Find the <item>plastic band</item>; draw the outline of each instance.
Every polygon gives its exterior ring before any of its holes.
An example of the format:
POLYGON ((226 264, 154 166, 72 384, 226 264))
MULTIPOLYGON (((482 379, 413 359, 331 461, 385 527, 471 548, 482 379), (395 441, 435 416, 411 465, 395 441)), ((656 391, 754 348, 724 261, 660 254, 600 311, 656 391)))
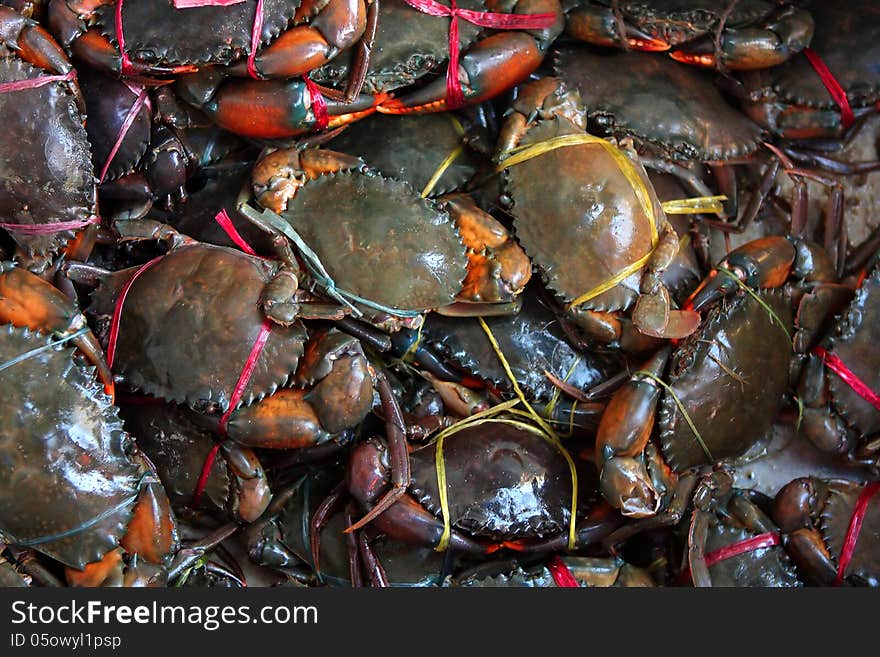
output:
POLYGON ((86 227, 93 224, 99 224, 101 221, 100 217, 93 215, 86 219, 62 222, 30 225, 26 224, 6 223, 0 222, 0 227, 10 232, 19 233, 30 236, 35 236, 51 234, 71 230, 75 231, 86 227))
MULTIPOLYGON (((710 567, 728 559, 757 550, 781 545, 782 541, 778 532, 768 532, 722 547, 704 556, 705 566, 710 567)), ((684 583, 690 576, 690 569, 683 570, 678 579, 678 583, 684 583)))
POLYGON ((433 16, 450 18, 449 35, 449 60, 446 79, 446 109, 456 109, 465 105, 464 94, 458 74, 460 54, 458 32, 458 22, 459 18, 478 26, 502 30, 516 30, 543 29, 551 26, 557 19, 557 15, 553 13, 529 14, 515 14, 468 10, 459 8, 454 0, 450 0, 449 7, 434 0, 403 0, 410 6, 420 12, 433 16))
POLYGON ((132 106, 129 110, 120 129, 113 146, 102 169, 98 180, 99 184, 103 182, 109 169, 110 165, 117 153, 127 133, 130 129, 140 110, 146 102, 148 97, 146 88, 141 88, 135 92, 136 87, 129 85, 129 89, 133 91, 137 96, 132 106))
POLYGON ((135 71, 132 63, 125 49, 125 42, 123 28, 123 18, 122 14, 123 6, 123 0, 116 0, 115 15, 115 25, 117 42, 120 55, 120 73, 123 75, 132 75, 135 71))
POLYGON ((696 197, 683 199, 679 199, 662 202, 661 206, 666 214, 679 215, 709 213, 718 214, 723 211, 723 202, 728 200, 727 195, 715 195, 717 196, 696 197))
POLYGON ((215 442, 208 454, 206 458, 199 476, 196 487, 194 491, 191 504, 195 506, 198 504, 206 488, 210 472, 216 459, 218 453, 221 446, 221 442, 215 442))
POLYGON ((876 481, 867 485, 859 496, 852 514, 843 546, 840 554, 837 574, 834 585, 839 586, 843 583, 845 572, 852 559, 863 521, 868 505, 873 497, 880 489, 880 481, 876 481))
POLYGON ((546 564, 557 587, 568 588, 579 588, 579 584, 568 567, 559 556, 555 556, 546 564))
POLYGON ((0 83, 0 93, 5 93, 26 90, 41 87, 54 82, 62 82, 71 81, 76 78, 76 71, 72 68, 68 73, 61 75, 49 75, 15 81, 0 83))
POLYGON ((421 192, 420 197, 427 198, 432 192, 443 175, 447 170, 464 151, 464 145, 458 145, 440 164, 430 178, 421 192))
POLYGON ((245 0, 173 0, 173 5, 175 9, 185 9, 209 6, 215 6, 224 7, 236 5, 247 1, 245 0))
POLYGON ((258 80, 262 78, 256 69, 255 62, 256 55, 261 43, 261 37, 263 22, 263 0, 257 0, 254 22, 252 27, 250 49, 247 60, 247 70, 250 77, 258 80))
POLYGON ((315 117, 315 129, 318 131, 324 130, 328 125, 330 120, 326 101, 317 84, 304 74, 303 81, 310 95, 311 104, 311 108, 315 117))
POLYGON ((123 287, 117 300, 115 305, 109 334, 106 358, 108 366, 112 368, 115 356, 121 319, 121 313, 124 303, 131 288, 135 281, 146 271, 161 260, 164 256, 160 255, 146 263, 136 270, 133 275, 126 283, 123 287))
POLYGON ((855 392, 866 401, 872 405, 875 409, 880 410, 880 396, 876 393, 847 367, 838 356, 825 350, 824 348, 818 346, 813 349, 813 354, 821 358, 828 367, 836 374, 855 392))
POLYGON ((243 251, 249 255, 259 257, 258 255, 246 240, 240 234, 232 222, 225 209, 223 209, 215 216, 215 220, 221 227, 230 239, 243 251))
POLYGON ((269 318, 264 318, 260 330, 242 370, 229 401, 228 408, 220 419, 219 424, 219 430, 225 436, 228 421, 232 413, 236 410, 237 406, 241 399, 245 389, 251 378, 255 369, 260 356, 271 332, 272 322, 269 318))
POLYGON ((91 330, 86 326, 73 333, 21 354, 1 364, 0 365, 0 371, 1 371, 26 360, 67 342, 75 339, 89 332, 91 330))
POLYGON ((822 82, 835 102, 840 108, 841 122, 846 130, 856 121, 846 93, 833 74, 818 54, 812 48, 806 47, 803 51, 811 65, 820 78, 822 82))

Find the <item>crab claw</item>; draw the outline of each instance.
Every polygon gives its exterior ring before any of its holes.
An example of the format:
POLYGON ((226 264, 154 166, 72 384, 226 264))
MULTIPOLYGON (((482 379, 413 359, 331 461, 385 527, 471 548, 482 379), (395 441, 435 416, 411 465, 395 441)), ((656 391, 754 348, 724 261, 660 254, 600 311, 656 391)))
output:
POLYGON ((686 337, 695 331, 699 325, 701 320, 698 313, 688 310, 674 310, 670 308, 671 302, 668 292, 665 287, 660 286, 655 294, 640 296, 633 311, 632 318, 634 323, 640 332, 653 337, 669 339, 678 339, 686 337))
POLYGON ((700 286, 691 299, 691 307, 696 311, 736 290, 743 284, 752 287, 773 288, 782 286, 788 279, 796 254, 795 246, 785 237, 773 236, 752 241, 730 252, 727 256, 700 286))

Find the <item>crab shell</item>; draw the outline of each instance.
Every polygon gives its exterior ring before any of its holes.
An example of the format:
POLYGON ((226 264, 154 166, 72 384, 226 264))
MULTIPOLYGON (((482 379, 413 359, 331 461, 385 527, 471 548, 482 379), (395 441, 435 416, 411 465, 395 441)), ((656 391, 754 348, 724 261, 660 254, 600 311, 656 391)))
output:
MULTIPOLYGON (((464 429, 447 437, 442 448, 446 471, 449 509, 452 526, 474 535, 497 540, 516 538, 538 538, 560 534, 568 529, 571 506, 571 474, 565 459, 553 445, 535 432, 502 423, 490 423, 464 429)), ((440 512, 436 466, 436 446, 432 444, 411 453, 412 475, 411 492, 427 510, 439 516, 440 512)), ((590 476, 579 477, 579 513, 582 506, 591 504, 590 493, 596 487, 590 485, 590 476)))
POLYGON ((418 312, 452 304, 466 275, 466 251, 453 220, 429 199, 421 199, 408 184, 370 172, 351 171, 320 176, 301 187, 282 215, 318 256, 338 288, 392 309, 418 312))
MULTIPOLYGON (((743 108, 756 122, 787 138, 834 137, 843 133, 840 110, 806 56, 798 56, 779 66, 750 73, 743 78, 749 95, 743 108)), ((816 27, 811 47, 827 66, 845 92, 853 111, 874 105, 880 98, 880 69, 876 66, 880 56, 880 21, 874 0, 852 0, 843 12, 832 3, 818 2, 811 5, 816 27)))
POLYGON ((692 467, 742 456, 765 436, 782 404, 789 382, 789 365, 793 355, 790 335, 793 321, 793 308, 788 292, 780 289, 756 292, 787 328, 782 329, 752 296, 745 293, 723 300, 710 310, 700 329, 680 344, 672 358, 668 383, 698 430, 712 457, 708 458, 683 416, 671 394, 665 393, 659 409, 660 437, 663 453, 669 466, 678 473, 692 467))
MULTIPOLYGON (((209 6, 175 9, 171 2, 124 2, 122 12, 123 26, 126 51, 133 60, 150 65, 172 66, 187 65, 225 64, 239 58, 246 57, 250 50, 251 37, 257 4, 256 0, 248 0, 228 6, 209 6)), ((264 0, 261 47, 270 43, 286 30, 300 4, 299 0, 264 0)), ((96 20, 105 35, 118 45, 115 20, 116 4, 112 3, 98 7, 96 20)))
POLYGON ((572 45, 558 49, 554 57, 556 75, 564 80, 568 86, 579 91, 588 109, 588 115, 617 137, 630 136, 654 146, 670 158, 705 161, 722 160, 744 156, 755 151, 762 141, 763 130, 746 116, 732 107, 723 97, 714 83, 714 75, 709 72, 681 65, 670 59, 640 52, 602 52, 572 45))
MULTIPOLYGON (((880 265, 866 277, 846 311, 836 319, 833 334, 824 343, 825 349, 837 355, 846 366, 872 390, 880 390, 880 349, 877 344, 876 331, 880 321, 880 265)), ((837 375, 827 370, 826 379, 834 410, 850 428, 854 429, 861 436, 872 436, 880 432, 880 412, 837 375)))
MULTIPOLYGON (((820 531, 829 552, 836 563, 841 554, 856 503, 864 487, 856 483, 835 480, 827 482, 825 498, 817 506, 819 515, 812 519, 820 531)), ((868 505, 864 514, 856 547, 845 573, 847 577, 855 577, 875 587, 880 585, 880 516, 880 506, 876 494, 868 505)))
MULTIPOLYGON (((423 190, 446 158, 462 145, 462 137, 457 130, 451 114, 435 114, 392 116, 384 114, 375 114, 349 126, 341 135, 330 142, 329 147, 344 153, 356 153, 371 167, 388 177, 407 181, 416 190, 423 190)), ((458 190, 476 174, 480 166, 479 159, 471 149, 465 148, 445 170, 435 184, 430 196, 437 196, 458 190)))
MULTIPOLYGON (((794 566, 782 546, 772 546, 749 551, 720 561, 709 567, 709 571, 713 586, 720 587, 798 587, 803 585, 797 578, 794 566)), ((709 529, 705 549, 706 554, 748 539, 756 535, 745 529, 718 524, 709 529)))
MULTIPOLYGON (((401 0, 384 0, 380 5, 377 31, 364 86, 364 92, 371 94, 386 92, 410 85, 430 73, 443 73, 449 54, 449 18, 428 15, 413 8, 401 0)), ((319 83, 337 86, 344 85, 350 74, 353 51, 349 49, 331 62, 313 71, 310 75, 319 83)), ((481 29, 467 21, 459 19, 459 51, 464 50, 475 41, 481 29)), ((463 9, 486 11, 486 5, 479 0, 463 0, 456 4, 463 9)))
MULTIPOLYGON (((4 121, 4 138, 0 140, 0 214, 2 221, 28 226, 49 223, 85 221, 96 213, 96 189, 89 143, 81 113, 69 83, 53 82, 35 88, 0 94, 0 113, 4 121)), ((70 229, 42 235, 28 235, 12 232, 13 238, 29 255, 39 257, 54 253, 63 248, 76 233, 70 229)), ((0 57, 0 83, 41 77, 49 74, 14 56, 0 57)))
MULTIPOLYGON (((172 250, 133 282, 122 308, 114 369, 131 387, 160 398, 188 405, 196 411, 207 412, 227 409, 234 389, 264 321, 259 301, 263 289, 280 267, 279 263, 254 257, 232 249, 200 244, 172 250)), ((300 323, 287 327, 273 326, 241 399, 242 405, 248 405, 282 387, 295 371, 306 340, 306 330, 300 323)), ((135 272, 130 269, 112 275, 93 295, 93 312, 109 316, 122 287, 135 272)))
MULTIPOLYGON (((0 535, 8 533, 7 541, 14 544, 16 539, 25 542, 77 529, 106 513, 110 514, 86 530, 33 547, 72 568, 83 569, 87 563, 99 561, 109 552, 117 548, 131 517, 140 478, 146 473, 132 460, 133 442, 126 432, 109 397, 95 378, 93 369, 78 365, 74 359, 74 350, 62 346, 48 349, 0 371, 0 384, 5 393, 0 397, 0 414, 4 419, 0 432, 0 535)), ((48 337, 8 325, 0 328, 0 361, 4 362, 52 342, 48 337)))
MULTIPOLYGON (((555 316, 540 302, 533 287, 523 295, 522 309, 516 315, 485 318, 517 381, 529 399, 546 402, 551 400, 558 390, 548 379, 544 372, 550 372, 578 389, 585 390, 605 379, 613 370, 612 363, 596 354, 576 351, 566 340, 555 316)), ((434 314, 426 319, 420 338, 449 361, 501 389, 509 389, 510 382, 498 357, 477 319, 446 317, 434 314)))
MULTIPOLYGON (((570 302, 615 275, 652 250, 650 222, 632 186, 611 155, 600 144, 582 144, 553 150, 506 169, 506 189, 513 202, 512 211, 517 238, 527 253, 540 268, 549 287, 566 302, 570 302), (547 171, 553 171, 553 176, 547 179, 547 171)), ((602 311, 626 310, 638 296, 642 269, 626 278, 614 287, 578 307, 602 311)), ((532 126, 521 141, 522 146, 566 135, 583 134, 582 130, 565 118, 555 117, 532 126)), ((658 225, 665 220, 665 215, 643 168, 634 162, 639 175, 650 195, 649 199, 658 225)))

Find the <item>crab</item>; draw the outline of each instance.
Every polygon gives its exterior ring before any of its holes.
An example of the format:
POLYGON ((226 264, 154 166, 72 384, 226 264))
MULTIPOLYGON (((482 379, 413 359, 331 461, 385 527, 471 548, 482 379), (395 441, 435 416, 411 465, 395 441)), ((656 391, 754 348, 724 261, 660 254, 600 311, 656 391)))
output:
POLYGON ((626 562, 620 557, 591 557, 562 556, 553 558, 547 562, 522 564, 516 561, 496 563, 489 562, 453 575, 444 581, 444 586, 457 587, 475 587, 508 588, 523 587, 534 588, 573 587, 652 587, 656 585, 648 572, 626 562), (560 569, 574 581, 568 581, 564 575, 560 576, 560 569))
POLYGON ((574 0, 567 10, 566 34, 595 45, 653 52, 667 52, 676 61, 697 66, 736 70, 762 69, 779 65, 809 45, 813 35, 814 21, 810 13, 790 2, 774 2, 767 0, 749 0, 745 2, 731 2, 727 0, 702 0, 696 3, 691 0, 646 0, 618 2, 614 0, 574 0))
POLYGON ((880 586, 880 565, 877 561, 877 545, 880 538, 880 513, 876 497, 877 481, 866 485, 842 480, 826 480, 813 477, 806 477, 792 481, 781 489, 774 498, 772 516, 786 535, 786 550, 795 562, 799 573, 809 583, 823 585, 848 583, 856 585, 880 586), (859 530, 853 532, 852 520, 857 512, 862 514, 859 530), (854 534, 855 543, 845 548, 854 534), (857 511, 860 501, 864 505, 861 511, 857 511))
POLYGON ((0 111, 5 118, 7 138, 0 143, 0 214, 3 218, 3 228, 9 232, 19 247, 20 259, 29 263, 34 270, 45 270, 54 255, 69 246, 72 256, 77 247, 76 237, 85 227, 90 235, 94 233, 93 223, 97 221, 97 197, 88 138, 84 127, 85 105, 75 78, 75 72, 62 49, 43 28, 8 7, 0 6, 0 23, 3 29, 0 63, 0 84, 29 84, 26 80, 36 80, 36 86, 0 92, 0 111))
MULTIPOLYGON (((744 100, 744 109, 755 121, 775 134, 788 139, 802 139, 843 136, 850 120, 843 118, 841 109, 806 56, 799 55, 783 65, 763 71, 751 72, 743 78, 747 94, 744 100)), ((878 58, 878 35, 880 23, 872 0, 857 0, 847 4, 847 11, 836 11, 834 6, 827 3, 814 3, 812 10, 817 28, 811 47, 829 69, 846 95, 854 118, 877 111, 877 104, 880 99, 880 76, 875 65, 878 58)))
POLYGON ((165 400, 188 406, 212 429, 244 446, 296 450, 343 438, 369 412, 373 398, 370 368, 357 340, 335 330, 308 331, 301 317, 339 317, 324 304, 313 304, 298 286, 297 274, 279 261, 253 256, 234 249, 198 243, 167 226, 145 221, 123 223, 129 240, 162 239, 171 245, 169 252, 144 266, 112 273, 83 265, 70 265, 66 274, 77 281, 101 285, 93 292, 90 312, 99 318, 112 317, 116 332, 114 373, 131 388, 165 400), (250 358, 251 377, 240 379, 250 358))
POLYGON ((853 375, 870 391, 880 390, 880 351, 877 347, 875 333, 880 316, 880 268, 876 261, 865 276, 848 306, 839 314, 816 348, 811 351, 802 373, 798 389, 798 395, 804 406, 801 430, 806 437, 821 450, 844 455, 856 461, 861 461, 876 468, 879 464, 877 437, 880 432, 880 407, 848 382, 853 375), (840 362, 842 370, 831 367, 840 362))
MULTIPOLYGON (((378 372, 378 386, 386 428, 387 443, 374 438, 357 444, 349 454, 344 489, 333 490, 312 520, 312 532, 315 537, 347 494, 367 513, 345 531, 352 533, 367 525, 394 539, 442 550, 447 549, 483 556, 504 547, 527 553, 562 551, 567 547, 578 548, 599 541, 620 525, 620 516, 604 504, 594 505, 593 481, 589 468, 577 467, 579 491, 573 537, 569 535, 572 500, 572 474, 563 454, 531 425, 506 422, 502 417, 448 434, 443 447, 449 505, 449 541, 443 542, 444 524, 440 517, 441 508, 437 477, 437 447, 433 444, 409 451, 401 411, 384 375, 378 372)), ((312 542, 313 555, 318 553, 320 541, 312 542)))
POLYGON ((464 195, 448 196, 438 201, 421 197, 405 182, 384 177, 357 158, 328 150, 292 148, 273 151, 256 163, 252 179, 256 202, 266 210, 259 214, 246 204, 239 208, 268 234, 292 240, 301 252, 304 245, 313 252, 311 269, 320 275, 325 292, 335 291, 338 300, 381 328, 418 327, 423 312, 433 309, 445 313, 509 312, 516 309, 517 299, 531 274, 529 261, 503 226, 464 195))
MULTIPOLYGON (((488 100, 522 82, 540 66, 550 45, 563 30, 564 18, 558 0, 464 0, 454 5, 461 9, 493 13, 552 14, 556 17, 543 28, 484 31, 464 18, 458 18, 458 48, 462 50, 458 73, 463 103, 472 104, 488 100)), ((378 28, 363 87, 368 93, 382 95, 413 85, 432 73, 443 73, 450 54, 449 20, 447 16, 422 12, 403 0, 382 1, 378 14, 378 28)), ((398 98, 381 100, 377 110, 386 113, 438 112, 456 108, 457 102, 447 96, 447 78, 442 75, 413 91, 397 91, 398 98)), ((326 85, 337 85, 349 78, 354 67, 350 58, 340 57, 313 72, 314 79, 326 85)), ((438 2, 446 7, 451 5, 447 2, 438 2)))
POLYGON ((576 92, 567 92, 555 78, 546 78, 523 86, 499 138, 499 168, 504 170, 507 197, 517 238, 543 274, 550 289, 558 295, 581 326, 605 343, 618 343, 622 333, 620 316, 626 313, 640 333, 659 338, 681 338, 695 331, 700 318, 691 311, 674 309, 660 276, 678 250, 678 237, 665 216, 647 175, 634 154, 584 132, 584 112, 576 92), (511 165, 506 153, 535 144, 563 138, 581 138, 585 141, 544 152, 511 165), (548 169, 556 172, 548 189, 544 174, 548 169))

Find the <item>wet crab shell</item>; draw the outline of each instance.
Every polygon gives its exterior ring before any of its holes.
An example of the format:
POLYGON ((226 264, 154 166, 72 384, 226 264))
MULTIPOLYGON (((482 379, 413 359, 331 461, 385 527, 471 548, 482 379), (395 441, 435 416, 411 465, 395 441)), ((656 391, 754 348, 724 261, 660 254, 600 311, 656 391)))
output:
MULTIPOLYGON (((188 405, 199 412, 226 411, 230 398, 257 337, 264 318, 259 302, 262 291, 279 267, 279 263, 250 256, 236 250, 199 244, 171 251, 141 275, 132 285, 122 308, 114 369, 130 386, 153 396, 188 405)), ((247 406, 282 387, 295 371, 306 340, 306 329, 297 322, 289 327, 273 326, 240 403, 247 406)), ((93 293, 93 312, 110 317, 120 289, 136 270, 129 269, 114 275, 93 293)))
MULTIPOLYGON (((532 289, 523 295, 523 306, 519 313, 513 316, 489 317, 485 320, 509 363, 515 377, 528 398, 546 402, 551 400, 558 390, 545 375, 545 370, 581 390, 585 390, 605 379, 613 370, 612 363, 596 354, 576 351, 566 340, 556 318, 540 301, 532 289)), ((422 340, 451 362, 502 389, 510 389, 510 382, 497 355, 477 320, 430 315, 422 330, 422 340)))
MULTIPOLYGON (((446 158, 462 145, 463 138, 458 132, 451 114, 433 114, 394 116, 376 114, 349 126, 339 137, 328 143, 332 149, 347 153, 356 153, 370 166, 385 176, 406 181, 416 190, 423 190, 446 158)), ((478 157, 466 147, 444 171, 431 191, 431 197, 458 190, 477 173, 480 165, 478 157)))
MULTIPOLYGON (((0 94, 0 114, 4 119, 4 138, 0 140, 0 215, 3 221, 28 226, 50 223, 84 221, 95 214, 96 192, 89 142, 75 98, 66 82, 54 82, 35 88, 0 94)), ((56 252, 74 236, 74 231, 65 230, 44 235, 29 235, 13 232, 13 237, 30 255, 41 256, 56 252)), ((49 74, 13 56, 0 58, 0 83, 41 77, 49 74)))
MULTIPOLYGON (((831 481, 827 487, 827 494, 817 524, 829 552, 836 563, 841 554, 856 503, 864 487, 851 482, 831 481)), ((866 508, 856 546, 846 571, 846 577, 855 577, 875 587, 880 585, 880 509, 876 495, 866 508)))
MULTIPOLYGON (((832 3, 816 2, 810 7, 817 25, 811 45, 844 90, 853 109, 870 106, 880 100, 880 69, 876 66, 880 56, 880 21, 874 0, 856 0, 848 3, 845 12, 832 3)), ((762 124, 772 117, 767 127, 777 122, 775 116, 778 112, 778 122, 784 130, 787 111, 793 107, 827 110, 827 129, 832 134, 842 132, 839 108, 806 56, 798 56, 779 66, 749 73, 744 79, 748 93, 747 111, 762 124), (778 109, 771 109, 769 116, 763 103, 779 103, 778 109)))
MULTIPOLYGON (((797 578, 794 566, 782 546, 773 546, 749 551, 720 561, 709 567, 709 571, 713 586, 720 587, 797 587, 802 586, 797 578)), ((705 552, 709 554, 720 549, 752 538, 754 534, 745 529, 718 525, 710 528, 706 541, 705 552)))
MULTIPOLYGON (((127 85, 112 77, 85 67, 79 73, 78 78, 88 109, 86 128, 92 149, 94 169, 98 176, 107 162, 125 121, 137 98, 137 92, 131 90, 127 85)), ((150 142, 152 120, 149 107, 144 103, 139 110, 121 140, 118 149, 108 167, 105 180, 113 180, 133 171, 146 152, 150 142)))
POLYGON ((630 136, 659 148, 668 157, 703 161, 727 159, 744 156, 756 150, 762 141, 763 130, 746 116, 732 107, 723 97, 713 82, 713 74, 693 67, 683 66, 670 59, 640 52, 604 53, 582 47, 570 46, 558 49, 554 58, 556 75, 563 79, 570 87, 579 91, 587 106, 589 117, 619 137, 630 136))
MULTIPOLYGON (((615 275, 652 250, 650 223, 632 186, 607 150, 599 144, 585 144, 553 150, 506 169, 506 189, 511 199, 516 235, 524 249, 541 271, 550 288, 566 302, 570 302, 615 275), (548 180, 547 171, 555 174, 548 180)), ((640 270, 581 306, 602 311, 625 310, 637 297, 641 275, 640 270)), ((558 117, 539 123, 527 132, 520 145, 527 145, 566 135, 583 134, 582 130, 566 119, 558 117)), ((657 196, 651 193, 654 215, 658 222, 665 218, 657 196)), ((640 164, 634 164, 648 190, 652 190, 651 184, 640 164)))
MULTIPOLYGON (((449 55, 449 18, 433 16, 420 12, 408 5, 402 0, 384 0, 380 5, 377 32, 363 91, 372 94, 390 91, 412 84, 431 72, 442 73, 449 55)), ((350 74, 353 53, 350 49, 330 63, 313 71, 310 75, 319 83, 337 86, 344 86, 350 74)), ((459 20, 459 50, 466 49, 476 38, 480 29, 467 21, 459 20)), ((486 5, 478 0, 464 0, 456 4, 463 9, 486 11, 486 5)))
MULTIPOLYGON (((141 2, 131 1, 123 3, 122 16, 126 50, 132 60, 151 65, 224 64, 249 54, 257 0, 248 0, 229 6, 209 6, 175 9, 170 1, 141 2)), ((269 44, 287 28, 300 4, 299 0, 264 0, 261 45, 269 44)), ((118 45, 115 19, 116 3, 99 7, 96 20, 105 35, 118 45)))
MULTIPOLYGON (((448 499, 452 526, 476 535, 498 540, 506 538, 536 538, 558 534, 567 530, 571 504, 571 475, 566 461, 556 448, 537 433, 506 424, 490 423, 464 429, 447 437, 444 444, 443 455, 446 468, 448 499)), ((411 453, 412 473, 412 492, 424 507, 439 517, 440 511, 436 467, 436 446, 432 444, 411 453)), ((590 504, 590 476, 583 476, 578 483, 580 494, 579 507, 590 504)))
MULTIPOLYGON (((825 348, 839 357, 846 366, 872 390, 880 390, 880 350, 877 345, 876 331, 880 323, 880 267, 875 267, 863 282, 846 312, 836 319, 833 336, 826 341, 825 348)), ((861 435, 873 435, 880 431, 880 412, 837 375, 828 370, 826 377, 834 409, 846 423, 861 435)))
MULTIPOLYGON (((710 311, 699 330, 680 344, 672 358, 668 383, 698 430, 714 461, 742 456, 765 435, 782 403, 789 383, 789 365, 792 355, 791 333, 793 309, 788 293, 783 290, 763 290, 757 293, 787 328, 785 332, 752 296, 745 293, 722 301, 710 311)), ((689 427, 671 394, 667 392, 662 399, 659 412, 660 436, 663 454, 674 471, 681 472, 689 468, 710 463, 699 442, 689 427)))
POLYGON ((466 252, 454 222, 430 200, 420 198, 408 184, 368 172, 343 172, 319 177, 303 186, 282 215, 317 254, 338 288, 392 309, 412 311, 423 311, 452 303, 466 275, 466 252))
MULTIPOLYGON (((75 362, 73 349, 55 346, 0 371, 0 385, 5 392, 0 398, 0 415, 5 419, 0 428, 0 535, 7 533, 19 541, 26 542, 73 530, 76 534, 34 546, 38 550, 70 567, 80 569, 117 547, 130 519, 140 479, 144 473, 131 459, 132 440, 124 430, 116 409, 95 378, 92 368, 82 367, 75 362), (105 513, 110 514, 82 532, 77 530, 105 513), (128 499, 131 503, 113 511, 128 499)), ((50 338, 8 325, 0 328, 0 359, 4 362, 47 344, 50 338)))

